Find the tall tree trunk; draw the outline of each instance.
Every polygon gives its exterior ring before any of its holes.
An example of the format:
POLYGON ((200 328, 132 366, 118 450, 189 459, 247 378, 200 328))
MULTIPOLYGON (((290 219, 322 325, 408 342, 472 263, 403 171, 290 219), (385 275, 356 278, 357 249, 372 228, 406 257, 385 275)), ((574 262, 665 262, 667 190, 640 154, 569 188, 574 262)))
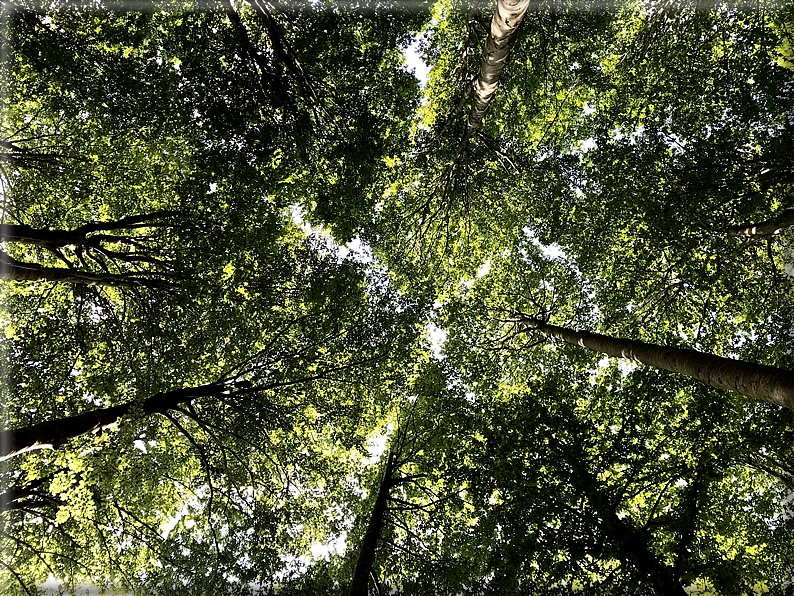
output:
MULTIPOLYGON (((501 596, 505 594, 519 594, 519 574, 526 559, 522 534, 518 533, 512 538, 495 554, 496 563, 492 578, 485 593, 489 596, 501 596)), ((523 529, 523 537, 528 534, 528 527, 522 524, 517 528, 510 528, 519 532, 523 529)))
POLYGON ((284 83, 278 75, 272 71, 268 62, 251 41, 244 25, 231 0, 228 0, 229 8, 225 9, 234 27, 243 50, 255 63, 260 75, 262 84, 262 89, 266 92, 272 89, 285 107, 289 108, 292 112, 297 112, 297 108, 290 96, 284 83))
POLYGON ((372 572, 378 542, 384 527, 390 491, 397 483, 393 477, 395 452, 390 451, 387 463, 366 531, 359 550, 358 558, 349 590, 349 596, 367 596, 368 592, 369 579, 372 572))
POLYGON ((145 277, 138 274, 125 274, 93 273, 67 268, 45 267, 38 264, 18 261, 0 250, 0 279, 16 281, 48 281, 65 283, 119 287, 139 287, 156 288, 169 287, 172 285, 154 277, 145 277))
POLYGON ((151 277, 144 273, 128 273, 112 274, 108 272, 104 259, 116 262, 162 264, 151 252, 144 237, 106 234, 100 232, 149 228, 171 227, 175 224, 161 220, 182 214, 175 211, 159 211, 147 214, 126 217, 113 221, 91 222, 70 230, 35 228, 26 224, 0 224, 0 241, 39 246, 49 251, 66 264, 67 268, 49 268, 38 264, 19 261, 0 251, 0 279, 23 281, 53 281, 67 283, 124 287, 164 287, 169 285, 155 275, 151 277), (85 270, 76 269, 75 264, 65 257, 61 249, 71 247, 85 270), (95 273, 88 271, 84 255, 95 261, 105 269, 105 273, 95 273), (109 244, 121 244, 135 249, 126 251, 110 250, 109 244))
POLYGON ((736 236, 741 236, 753 239, 768 238, 779 234, 788 227, 794 226, 794 208, 783 211, 780 215, 771 219, 755 224, 747 224, 731 226, 728 229, 730 233, 736 236))
POLYGON ((733 391, 758 400, 794 409, 794 372, 774 367, 716 356, 692 350, 645 343, 641 341, 617 338, 583 331, 577 331, 548 324, 533 318, 523 316, 515 320, 539 331, 550 337, 614 357, 631 359, 653 367, 683 374, 715 388, 733 391))
POLYGON ((498 0, 496 8, 491 23, 490 33, 486 41, 483 52, 483 60, 480 72, 476 80, 473 84, 473 104, 468 117, 464 141, 472 137, 481 124, 495 92, 498 87, 500 78, 518 29, 529 5, 529 0, 498 0))
MULTIPOLYGON (((93 431, 98 432, 105 428, 118 423, 119 419, 136 412, 145 415, 164 413, 181 405, 203 397, 212 397, 243 398, 259 392, 278 389, 331 378, 329 374, 369 364, 382 358, 382 354, 374 357, 332 367, 304 377, 259 384, 254 384, 249 380, 227 381, 222 380, 212 383, 157 393, 143 401, 130 402, 107 408, 101 408, 73 416, 44 422, 31 426, 0 432, 0 461, 31 450, 45 448, 56 448, 70 439, 93 431)), ((390 480, 392 487, 411 477, 390 480)), ((391 478, 395 468, 391 466, 389 472, 391 478)))
MULTIPOLYGON (((22 428, 3 431, 0 435, 0 462, 31 450, 46 448, 57 448, 71 439, 90 432, 98 432, 116 423, 121 418, 128 415, 139 403, 130 402, 107 408, 97 409, 70 417, 45 422, 22 428)), ((201 397, 219 395, 225 387, 216 383, 158 393, 142 402, 139 407, 141 412, 145 415, 164 412, 177 406, 201 397)))
POLYGON ((125 240, 124 236, 101 236, 96 240, 89 236, 95 232, 117 230, 128 230, 146 227, 168 227, 173 224, 157 221, 181 214, 177 211, 160 211, 142 215, 126 217, 116 221, 93 222, 79 226, 72 230, 57 230, 34 228, 25 224, 0 224, 0 241, 7 242, 14 242, 39 246, 51 249, 61 248, 71 245, 87 245, 92 246, 101 241, 109 242, 125 240))

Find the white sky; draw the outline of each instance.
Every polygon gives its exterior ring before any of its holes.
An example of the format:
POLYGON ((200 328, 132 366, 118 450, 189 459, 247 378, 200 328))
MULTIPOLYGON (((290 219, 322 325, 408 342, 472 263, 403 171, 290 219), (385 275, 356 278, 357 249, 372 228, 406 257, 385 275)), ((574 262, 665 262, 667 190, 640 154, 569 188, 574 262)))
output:
POLYGON ((419 81, 421 89, 424 89, 430 68, 423 60, 419 52, 419 45, 422 38, 417 35, 411 44, 403 50, 406 63, 407 70, 413 73, 419 81))

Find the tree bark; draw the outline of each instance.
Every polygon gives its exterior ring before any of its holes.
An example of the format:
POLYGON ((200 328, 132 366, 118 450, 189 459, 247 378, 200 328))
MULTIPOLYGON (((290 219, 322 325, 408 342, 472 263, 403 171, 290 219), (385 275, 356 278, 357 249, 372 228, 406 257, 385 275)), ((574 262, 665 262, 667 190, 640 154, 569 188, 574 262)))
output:
POLYGON ((0 141, 0 149, 5 150, 0 152, 0 163, 14 163, 19 164, 23 167, 33 168, 48 165, 58 165, 66 156, 61 154, 43 151, 38 151, 19 146, 17 143, 10 141, 0 141))
POLYGON ((273 90, 285 107, 297 112, 297 108, 289 95, 286 86, 279 76, 271 70, 270 66, 265 58, 252 43, 245 27, 231 0, 228 0, 229 7, 226 12, 235 28, 239 41, 248 57, 254 61, 261 77, 263 90, 273 90))
MULTIPOLYGON (((90 432, 98 432, 117 423, 122 418, 130 414, 138 405, 134 401, 116 406, 93 410, 85 413, 57 420, 53 420, 22 428, 3 431, 0 435, 0 462, 28 451, 45 448, 56 449, 71 439, 90 432)), ((224 387, 216 383, 158 393, 148 398, 140 404, 140 411, 145 415, 164 412, 177 406, 201 397, 216 395, 224 391, 224 387)))
POLYGON ((127 217, 113 221, 91 222, 70 230, 34 228, 26 224, 0 224, 0 242, 11 242, 41 247, 51 252, 67 264, 67 268, 49 268, 38 264, 18 261, 0 251, 0 279, 23 281, 53 281, 67 283, 124 287, 160 287, 169 285, 159 279, 138 273, 122 273, 118 274, 104 273, 95 273, 74 268, 74 264, 66 258, 60 249, 69 247, 75 250, 80 262, 85 265, 84 254, 96 261, 96 255, 118 262, 160 264, 159 260, 151 254, 143 238, 126 235, 116 235, 96 233, 119 230, 129 230, 151 227, 169 227, 174 225, 160 220, 182 214, 175 211, 160 211, 152 213, 127 217), (122 251, 110 250, 105 244, 123 244, 138 250, 122 251))
POLYGON ((794 409, 794 372, 770 366, 716 356, 692 350, 645 343, 640 341, 618 338, 582 331, 577 331, 548 324, 533 318, 523 316, 515 320, 539 331, 550 337, 614 357, 627 358, 657 368, 686 375, 711 387, 733 391, 754 399, 794 409))
POLYGON ((25 224, 0 224, 0 241, 7 242, 14 242, 39 246, 50 249, 61 248, 72 245, 82 245, 93 246, 98 245, 101 241, 110 242, 117 240, 122 240, 126 238, 112 236, 88 237, 95 232, 127 229, 127 230, 145 227, 166 227, 168 223, 155 222, 162 219, 179 215, 177 211, 160 211, 143 215, 126 217, 119 220, 106 222, 93 222, 79 226, 72 230, 47 229, 35 228, 25 224))
POLYGON ((170 287, 170 284, 159 279, 130 274, 91 273, 67 268, 46 267, 33 263, 20 262, 0 250, 0 279, 16 281, 46 281, 77 284, 119 287, 145 287, 149 288, 170 287))
POLYGON ((53 496, 46 490, 42 490, 42 487, 53 479, 57 473, 64 470, 64 468, 37 479, 22 487, 12 487, 8 490, 0 495, 0 512, 16 510, 21 508, 34 509, 52 504, 60 504, 60 500, 53 496))
POLYGON ((369 579, 372 572, 378 542, 385 523, 385 519, 388 507, 388 500, 390 491, 396 484, 394 477, 394 452, 390 451, 387 463, 366 531, 359 550, 359 554, 348 594, 352 596, 367 596, 368 592, 369 579))
POLYGON ((518 29, 529 5, 529 0, 498 0, 496 8, 491 23, 490 33, 486 41, 483 52, 483 60, 480 72, 476 80, 473 84, 473 104, 468 117, 464 141, 472 137, 481 124, 495 92, 498 87, 500 78, 518 29))
POLYGON ((794 226, 794 208, 783 211, 780 215, 771 219, 755 224, 747 224, 731 226, 728 229, 732 235, 746 237, 752 239, 768 238, 779 234, 788 227, 794 226))

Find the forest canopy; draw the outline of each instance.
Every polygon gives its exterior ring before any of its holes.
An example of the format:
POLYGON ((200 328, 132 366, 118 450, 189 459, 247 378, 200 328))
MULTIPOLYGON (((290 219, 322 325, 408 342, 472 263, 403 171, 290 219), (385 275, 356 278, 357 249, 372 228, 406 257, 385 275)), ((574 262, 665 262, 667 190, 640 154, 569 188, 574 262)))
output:
POLYGON ((155 0, 144 2, 0 0, 2 103, 0 130, 0 301, 3 385, 0 437, 0 593, 17 595, 80 593, 89 586, 107 594, 459 594, 788 595, 794 581, 794 4, 775 0, 470 0, 311 0, 155 0), (405 59, 415 49, 430 69, 420 82, 405 59))

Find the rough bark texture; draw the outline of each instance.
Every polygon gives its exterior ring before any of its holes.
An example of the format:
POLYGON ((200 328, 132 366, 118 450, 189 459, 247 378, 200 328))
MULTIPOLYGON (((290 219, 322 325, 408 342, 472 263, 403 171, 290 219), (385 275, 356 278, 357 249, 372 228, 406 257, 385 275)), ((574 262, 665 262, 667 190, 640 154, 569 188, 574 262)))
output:
POLYGON ((776 217, 756 224, 747 224, 728 227, 730 233, 737 236, 747 237, 752 239, 761 238, 766 238, 778 235, 788 227, 794 226, 794 209, 788 209, 776 217))
POLYGON ((467 122, 465 135, 468 140, 480 126, 494 94, 497 90, 502 71, 507 61, 509 52, 520 24, 529 5, 529 0, 498 0, 491 24, 491 30, 484 47, 482 64, 479 75, 473 85, 473 104, 467 122))
MULTIPOLYGON (((98 409, 74 416, 45 422, 27 427, 0 432, 0 461, 34 449, 57 448, 72 438, 91 432, 99 432, 103 429, 115 424, 134 409, 135 403, 131 402, 108 408, 98 409)), ((211 384, 159 393, 145 400, 140 407, 144 415, 163 412, 200 397, 216 395, 223 391, 223 386, 211 384)))
POLYGON ((553 338, 614 357, 627 358, 657 368, 686 375, 711 387, 733 391, 758 400, 794 409, 794 372, 774 367, 716 356, 692 350, 649 344, 640 341, 610 337, 598 334, 568 329, 544 323, 539 320, 525 317, 519 320, 553 338))
POLYGON ((385 523, 385 519, 388 507, 389 492, 396 484, 393 476, 394 468, 394 452, 390 452, 382 480, 364 537, 359 550, 359 554, 349 591, 349 596, 367 596, 368 592, 369 579, 372 572, 378 542, 385 523))

